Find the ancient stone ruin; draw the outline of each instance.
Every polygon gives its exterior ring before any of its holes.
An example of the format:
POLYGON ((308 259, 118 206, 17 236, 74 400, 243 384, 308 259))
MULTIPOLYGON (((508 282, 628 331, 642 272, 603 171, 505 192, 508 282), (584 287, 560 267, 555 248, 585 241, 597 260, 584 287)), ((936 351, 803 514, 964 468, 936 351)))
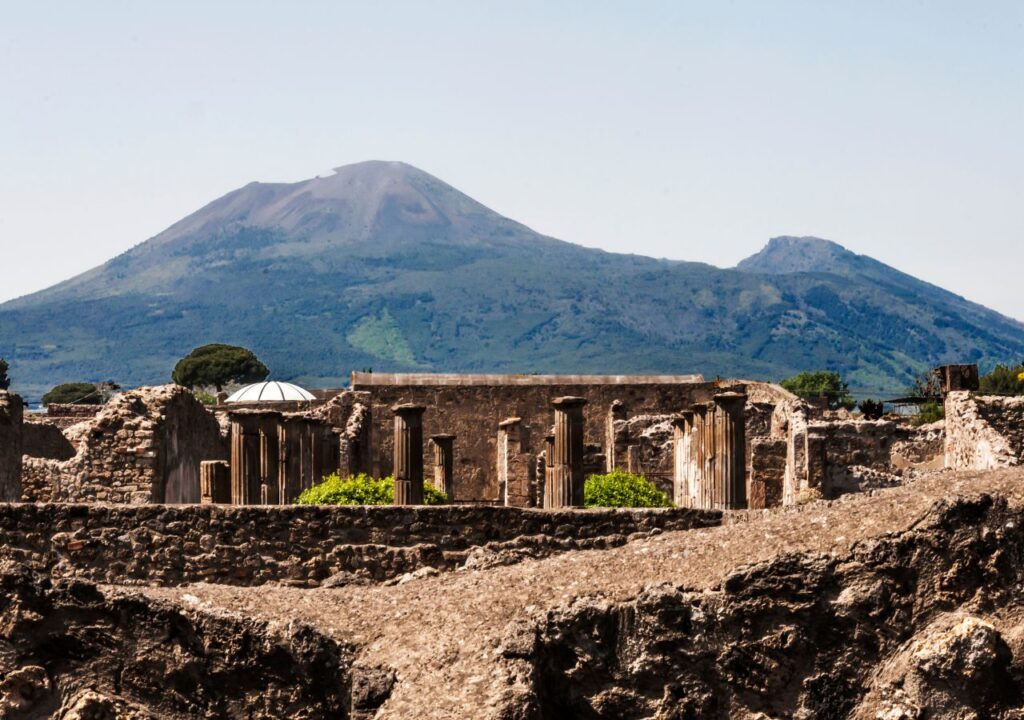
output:
POLYGON ((684 376, 353 375, 353 384, 306 403, 204 406, 178 386, 133 389, 86 413, 58 408, 53 417, 27 412, 16 395, 0 392, 0 675, 0 718, 297 718, 1016 717, 1024 696, 1024 637, 1019 618, 1024 447, 1024 399, 979 394, 974 366, 941 367, 945 420, 918 428, 891 416, 875 422, 810 404, 771 384, 684 376), (672 509, 582 509, 585 478, 617 469, 647 476, 675 502, 672 509), (392 478, 395 505, 380 507, 295 505, 298 495, 332 472, 392 478), (445 506, 423 507, 428 479, 450 498, 445 506))

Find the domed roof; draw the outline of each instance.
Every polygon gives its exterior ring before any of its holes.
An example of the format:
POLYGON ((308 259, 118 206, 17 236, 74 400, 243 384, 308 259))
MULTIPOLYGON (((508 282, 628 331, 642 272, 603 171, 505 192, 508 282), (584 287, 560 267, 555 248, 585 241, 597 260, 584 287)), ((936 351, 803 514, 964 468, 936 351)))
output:
POLYGON ((312 401, 316 399, 312 394, 300 387, 290 383, 273 381, 247 385, 229 396, 225 402, 230 403, 271 402, 304 401, 312 401))

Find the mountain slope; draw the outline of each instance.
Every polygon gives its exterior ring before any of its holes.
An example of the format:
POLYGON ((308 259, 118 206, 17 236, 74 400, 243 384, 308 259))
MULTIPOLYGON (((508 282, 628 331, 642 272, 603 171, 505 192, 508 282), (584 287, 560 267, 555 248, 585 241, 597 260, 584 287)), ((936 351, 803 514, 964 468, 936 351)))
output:
POLYGON ((228 194, 110 262, 46 290, 0 305, 0 355, 10 358, 16 387, 32 397, 59 381, 113 379, 125 385, 166 381, 174 361, 198 344, 217 340, 251 346, 279 377, 317 386, 342 383, 351 369, 543 372, 688 372, 778 379, 804 368, 837 368, 865 393, 899 392, 916 370, 944 361, 1012 359, 1024 354, 1024 325, 823 240, 781 238, 734 269, 608 253, 554 240, 495 213, 436 178, 402 163, 369 162, 339 168, 333 175, 292 184, 253 183, 228 194))

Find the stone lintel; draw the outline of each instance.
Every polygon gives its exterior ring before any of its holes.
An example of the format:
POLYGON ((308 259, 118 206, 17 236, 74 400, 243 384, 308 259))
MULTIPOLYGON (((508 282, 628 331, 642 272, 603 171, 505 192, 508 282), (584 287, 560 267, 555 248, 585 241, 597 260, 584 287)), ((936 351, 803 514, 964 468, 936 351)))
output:
POLYGON ((426 406, 413 403, 401 403, 403 404, 398 404, 392 407, 393 412, 400 415, 413 415, 422 413, 426 410, 426 406))
POLYGON ((519 417, 512 417, 504 420, 498 423, 498 428, 504 428, 519 424, 523 420, 519 417))
POLYGON ((574 396, 564 396, 556 398, 551 402, 553 406, 560 409, 567 408, 582 407, 588 403, 586 398, 574 396))

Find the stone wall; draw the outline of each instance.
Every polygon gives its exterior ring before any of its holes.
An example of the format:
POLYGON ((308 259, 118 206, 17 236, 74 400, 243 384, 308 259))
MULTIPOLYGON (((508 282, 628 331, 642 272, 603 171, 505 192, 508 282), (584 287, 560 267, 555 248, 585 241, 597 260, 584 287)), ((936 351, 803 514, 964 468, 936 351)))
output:
POLYGON ((169 385, 155 388, 141 388, 118 396, 108 403, 92 421, 77 424, 67 431, 68 439, 75 449, 75 455, 67 460, 31 458, 24 464, 22 501, 145 503, 196 503, 200 501, 199 465, 202 460, 223 459, 228 457, 217 420, 185 388, 169 385))
POLYGON ((514 553, 524 557, 554 551, 621 544, 631 534, 681 530, 720 524, 722 513, 679 509, 547 511, 487 506, 401 507, 313 506, 117 505, 93 504, 0 504, 0 554, 39 571, 103 582, 171 585, 204 581, 238 585, 258 585, 271 581, 309 587, 344 572, 366 579, 384 580, 428 565, 447 570, 464 563, 471 552, 514 553))
POLYGON ((21 398, 17 395, 0 390, 0 501, 16 501, 21 496, 23 425, 23 404, 21 398))
POLYGON ((46 416, 37 415, 33 413, 26 413, 23 428, 23 454, 33 458, 45 458, 61 460, 67 460, 75 455, 75 448, 63 431, 62 425, 53 421, 46 416))
POLYGON ((787 443, 785 439, 766 437, 756 437, 749 440, 749 465, 750 471, 748 475, 748 509, 764 509, 778 506, 782 504, 786 471, 787 443))
POLYGON ((982 470, 1021 464, 1024 460, 1024 397, 985 396, 962 391, 948 393, 945 400, 945 466, 953 469, 982 470))
POLYGON ((772 420, 772 438, 786 441, 786 462, 783 487, 783 505, 796 504, 820 498, 834 498, 841 494, 899 482, 904 474, 910 471, 936 469, 940 463, 943 431, 939 428, 927 426, 919 428, 891 421, 838 420, 832 421, 812 420, 812 409, 801 400, 780 404, 772 420))
POLYGON ((47 420, 60 428, 66 428, 84 421, 91 420, 97 416, 102 409, 103 405, 89 404, 60 404, 54 403, 47 406, 47 420))

